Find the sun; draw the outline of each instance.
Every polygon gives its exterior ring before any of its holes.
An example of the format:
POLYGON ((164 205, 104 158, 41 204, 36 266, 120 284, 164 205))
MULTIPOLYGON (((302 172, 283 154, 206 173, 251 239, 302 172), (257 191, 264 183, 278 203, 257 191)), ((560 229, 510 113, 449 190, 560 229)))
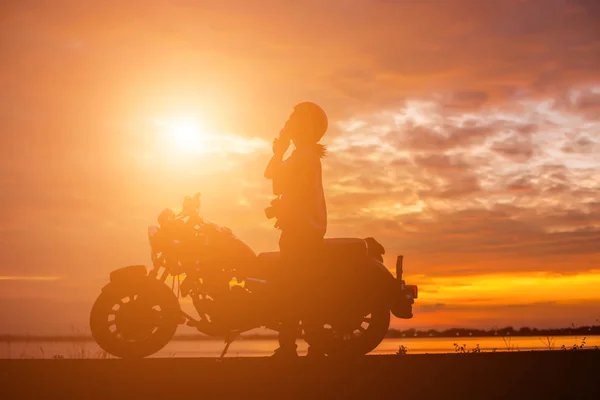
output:
POLYGON ((161 128, 161 133, 167 145, 178 153, 186 152, 201 153, 207 151, 206 147, 208 135, 204 130, 202 125, 198 118, 186 117, 174 117, 166 119, 162 119, 154 122, 161 128))
POLYGON ((196 149, 200 143, 200 132, 197 125, 189 121, 180 121, 170 126, 169 129, 173 146, 180 150, 187 150, 196 149))
POLYGON ((240 135, 222 131, 212 123, 210 119, 204 120, 197 114, 191 113, 189 114, 163 114, 150 120, 152 124, 153 152, 160 155, 164 162, 171 164, 205 163, 210 164, 216 160, 235 155, 249 154, 270 149, 271 144, 258 138, 250 138, 240 135))

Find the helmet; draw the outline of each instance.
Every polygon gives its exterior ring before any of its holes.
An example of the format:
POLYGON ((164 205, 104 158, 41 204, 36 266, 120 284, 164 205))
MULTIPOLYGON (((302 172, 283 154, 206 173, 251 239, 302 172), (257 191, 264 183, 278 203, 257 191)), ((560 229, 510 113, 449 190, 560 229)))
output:
POLYGON ((294 115, 304 127, 310 127, 309 131, 314 135, 312 138, 317 143, 324 135, 328 128, 328 119, 326 114, 320 106, 311 102, 303 102, 298 104, 294 108, 294 115))

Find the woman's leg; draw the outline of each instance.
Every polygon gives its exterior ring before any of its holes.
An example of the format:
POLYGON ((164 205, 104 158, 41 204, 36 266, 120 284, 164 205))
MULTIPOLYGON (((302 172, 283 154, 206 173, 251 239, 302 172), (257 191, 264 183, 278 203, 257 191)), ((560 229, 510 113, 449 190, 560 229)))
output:
POLYGON ((297 349, 296 340, 298 335, 299 327, 299 321, 296 295, 297 283, 295 278, 296 264, 298 242, 295 237, 286 232, 282 232, 279 243, 280 247, 281 261, 280 269, 278 274, 277 290, 280 295, 278 300, 280 306, 276 307, 279 311, 281 323, 279 333, 279 342, 280 348, 284 351, 297 349))
MULTIPOLYGON (((279 334, 280 348, 296 348, 295 342, 299 332, 299 322, 302 316, 306 316, 319 312, 315 308, 319 306, 315 301, 314 290, 319 287, 321 282, 314 282, 321 275, 318 270, 322 267, 319 262, 323 239, 319 235, 309 234, 296 234, 288 232, 282 232, 280 240, 281 263, 280 278, 278 282, 281 306, 281 320, 282 324, 279 334)), ((303 317, 306 323, 311 323, 311 319, 303 317)), ((318 329, 312 329, 313 332, 318 332, 318 329)))

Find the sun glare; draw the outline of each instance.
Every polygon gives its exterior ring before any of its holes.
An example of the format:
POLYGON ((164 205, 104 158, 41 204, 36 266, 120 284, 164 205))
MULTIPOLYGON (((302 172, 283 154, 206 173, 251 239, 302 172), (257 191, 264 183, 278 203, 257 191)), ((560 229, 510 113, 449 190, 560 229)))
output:
POLYGON ((248 154, 258 151, 270 150, 270 143, 258 138, 250 138, 231 133, 220 132, 203 120, 195 116, 181 115, 167 115, 151 120, 155 127, 155 150, 165 162, 171 163, 208 161, 211 157, 220 157, 230 154, 248 154))
POLYGON ((205 143, 207 139, 207 133, 203 130, 203 126, 198 119, 186 117, 174 118, 157 121, 156 124, 162 128, 162 132, 165 136, 164 139, 171 148, 178 153, 185 152, 190 152, 199 153, 205 151, 205 143))
POLYGON ((199 138, 199 132, 197 128, 198 127, 191 123, 181 123, 173 125, 170 129, 172 136, 173 143, 177 148, 182 150, 198 148, 197 147, 200 141, 199 138))

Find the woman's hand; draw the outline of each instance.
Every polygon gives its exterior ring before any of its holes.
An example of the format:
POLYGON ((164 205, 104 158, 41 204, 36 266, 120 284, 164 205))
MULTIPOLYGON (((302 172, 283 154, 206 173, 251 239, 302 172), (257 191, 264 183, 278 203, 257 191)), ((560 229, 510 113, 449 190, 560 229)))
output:
POLYGON ((272 148, 274 155, 283 157, 283 156, 289 147, 290 145, 290 140, 289 138, 280 136, 279 138, 274 139, 272 148))
POLYGON ((290 143, 289 139, 287 140, 280 138, 276 138, 273 142, 273 151, 274 155, 279 156, 283 156, 289 147, 290 143))
POLYGON ((264 174, 265 178, 270 179, 274 179, 280 169, 283 162, 283 157, 288 148, 290 143, 289 139, 287 140, 280 138, 274 139, 272 148, 274 155, 269 162, 267 166, 264 174))

